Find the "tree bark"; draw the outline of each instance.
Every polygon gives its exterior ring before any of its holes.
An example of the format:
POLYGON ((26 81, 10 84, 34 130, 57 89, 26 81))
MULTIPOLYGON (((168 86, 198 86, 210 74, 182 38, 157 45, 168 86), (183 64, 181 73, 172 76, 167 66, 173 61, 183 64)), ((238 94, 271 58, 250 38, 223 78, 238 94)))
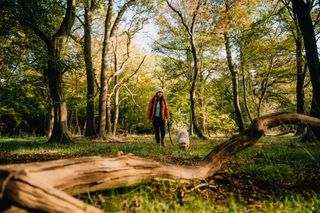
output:
POLYGON ((231 75, 232 81, 232 85, 233 103, 236 120, 238 126, 239 132, 240 132, 244 131, 244 127, 243 123, 242 114, 239 102, 238 82, 238 78, 237 73, 234 67, 231 52, 231 48, 230 37, 228 32, 225 32, 224 35, 226 52, 227 62, 229 70, 231 75))
POLYGON ((170 1, 166 1, 167 4, 173 12, 175 12, 180 18, 181 22, 189 36, 189 42, 191 47, 191 51, 193 59, 193 70, 191 82, 191 86, 189 92, 190 101, 191 119, 193 127, 193 129, 199 138, 203 139, 207 139, 206 138, 203 133, 203 132, 199 126, 197 117, 196 112, 196 85, 198 80, 199 70, 199 63, 198 50, 196 46, 195 39, 195 32, 194 32, 197 15, 201 5, 201 1, 198 1, 197 5, 193 12, 192 19, 190 26, 188 26, 181 12, 174 8, 169 2, 170 1))
POLYGON ((101 69, 100 78, 100 87, 99 108, 99 136, 103 138, 106 134, 106 130, 107 108, 108 86, 107 65, 107 56, 110 44, 110 36, 109 36, 111 28, 111 21, 113 9, 113 0, 108 1, 108 6, 105 23, 105 28, 103 44, 102 53, 101 69))
POLYGON ((128 133, 127 117, 127 111, 128 107, 127 104, 127 100, 124 100, 123 113, 123 117, 122 115, 123 119, 123 124, 124 132, 124 136, 127 137, 128 133))
POLYGON ((240 46, 240 59, 242 75, 243 92, 243 97, 244 105, 249 119, 251 123, 252 121, 252 117, 248 106, 247 99, 247 90, 245 76, 245 65, 246 63, 244 57, 243 49, 243 45, 241 43, 240 46))
POLYGON ((30 9, 26 1, 18 2, 24 11, 24 16, 20 20, 22 23, 31 28, 38 37, 46 44, 47 48, 47 69, 44 74, 47 78, 49 86, 49 93, 52 100, 54 112, 54 123, 52 133, 48 141, 50 143, 70 143, 72 142, 70 138, 67 123, 67 110, 66 103, 64 97, 62 81, 63 71, 63 66, 61 66, 61 53, 69 35, 74 22, 75 16, 75 0, 67 0, 67 6, 66 13, 62 22, 59 28, 53 36, 49 36, 44 33, 41 29, 39 29, 36 23, 36 20, 32 20, 32 15, 30 9), (32 21, 28 20, 31 19, 32 21))
MULTIPOLYGON (((214 175, 221 167, 226 162, 235 154, 246 148, 254 145, 265 133, 270 128, 285 124, 297 124, 302 123, 313 126, 320 126, 320 119, 307 116, 296 113, 283 112, 267 115, 254 120, 248 129, 215 147, 204 159, 194 166, 179 166, 171 164, 164 164, 148 159, 129 155, 112 158, 88 157, 41 162, 22 164, 17 164, 0 166, 0 198, 20 207, 48 212, 56 211, 67 212, 74 208, 80 212, 83 207, 83 203, 67 196, 64 192, 73 195, 112 188, 129 186, 143 182, 155 180, 161 178, 179 180, 203 179, 214 175), (62 207, 68 205, 65 209, 62 207)), ((99 211, 88 205, 86 210, 92 212, 99 211)))
POLYGON ((25 170, 22 169, 18 172, 12 171, 8 172, 1 169, 0 172, 0 180, 8 182, 2 182, 2 186, 6 188, 12 190, 6 190, 3 195, 5 199, 11 201, 11 204, 16 205, 22 208, 44 212, 97 212, 101 213, 102 211, 83 202, 43 182, 43 181, 28 175, 25 170))
POLYGON ((88 3, 85 7, 85 12, 84 39, 84 43, 83 47, 84 51, 84 56, 86 68, 87 86, 87 102, 86 117, 86 121, 85 136, 94 137, 96 136, 95 117, 94 96, 95 98, 94 86, 95 82, 94 75, 92 60, 92 46, 91 42, 92 22, 93 2, 90 0, 86 2, 88 3))
POLYGON ((118 68, 118 40, 116 39, 115 49, 114 54, 114 70, 115 74, 114 79, 114 107, 113 122, 113 126, 112 135, 115 136, 117 131, 118 126, 119 110, 119 98, 120 88, 118 84, 119 84, 119 77, 117 73, 119 71, 118 68))
POLYGON ((48 141, 48 143, 64 143, 64 144, 72 142, 70 136, 68 128, 67 119, 67 108, 66 103, 64 99, 62 76, 63 75, 62 70, 59 64, 59 62, 62 45, 64 45, 64 38, 59 38, 54 37, 52 42, 52 46, 48 48, 49 55, 48 56, 48 62, 47 77, 49 85, 50 96, 52 100, 53 104, 54 114, 54 123, 52 132, 51 136, 48 141))
POLYGON ((106 133, 106 122, 108 122, 107 130, 108 128, 108 134, 112 133, 111 110, 111 97, 108 90, 109 84, 107 73, 107 56, 109 51, 111 39, 113 38, 115 33, 124 14, 132 5, 136 4, 137 0, 130 0, 123 5, 117 14, 117 16, 111 25, 111 19, 112 17, 114 0, 108 0, 108 6, 105 23, 105 29, 103 45, 102 56, 101 70, 100 81, 101 87, 99 102, 99 137, 105 137, 106 133))
MULTIPOLYGON (((194 64, 194 70, 193 77, 190 90, 189 92, 190 100, 190 107, 191 113, 192 125, 193 129, 199 138, 204 139, 205 139, 205 137, 200 127, 199 126, 197 117, 196 112, 196 99, 195 101, 196 95, 196 85, 198 72, 198 60, 197 56, 195 52, 193 52, 194 64)), ((194 51, 196 51, 195 48, 194 51)))
POLYGON ((48 137, 51 137, 54 123, 54 109, 55 108, 51 107, 49 113, 48 129, 48 137))
POLYGON ((199 69, 199 59, 197 53, 197 49, 195 43, 194 34, 193 29, 191 30, 190 39, 191 48, 193 59, 194 67, 194 71, 193 75, 192 80, 190 91, 190 100, 191 104, 190 104, 193 127, 193 128, 199 138, 204 139, 206 139, 200 127, 199 126, 197 117, 196 112, 196 103, 195 99, 196 95, 196 84, 198 79, 199 69))
MULTIPOLYGON (((297 113, 304 114, 304 86, 305 72, 303 69, 303 63, 302 46, 303 44, 301 32, 297 25, 297 32, 295 41, 296 47, 296 64, 297 76, 296 93, 297 109, 296 107, 297 113)), ((301 125, 298 125, 296 135, 301 135, 305 134, 305 126, 301 125)))
MULTIPOLYGON (((308 1, 306 2, 302 0, 291 0, 295 14, 297 15, 298 23, 303 37, 304 45, 306 53, 306 57, 310 74, 312 86, 312 101, 310 113, 310 116, 320 118, 320 63, 318 55, 317 44, 313 25, 310 12, 312 5, 310 5, 313 1, 308 1)), ((320 127, 312 127, 307 130, 311 131, 316 140, 320 140, 320 127)))
POLYGON ((261 83, 261 93, 260 97, 258 97, 257 115, 257 117, 260 117, 261 115, 262 108, 262 104, 266 96, 267 89, 269 85, 269 75, 267 75, 266 79, 262 80, 261 83))

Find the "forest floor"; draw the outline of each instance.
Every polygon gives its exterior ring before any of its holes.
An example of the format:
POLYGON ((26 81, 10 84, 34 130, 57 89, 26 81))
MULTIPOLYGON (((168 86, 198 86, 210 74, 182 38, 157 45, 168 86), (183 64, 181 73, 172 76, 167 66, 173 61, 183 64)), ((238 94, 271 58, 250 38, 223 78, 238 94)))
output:
MULTIPOLYGON (((212 178, 204 180, 195 180, 191 182, 183 182, 162 181, 146 183, 135 186, 78 195, 77 197, 108 212, 251 212, 320 212, 320 143, 301 143, 297 137, 288 136, 278 137, 266 137, 262 138, 256 145, 237 154, 212 178)), ((84 156, 92 156, 115 157, 120 151, 125 154, 129 153, 163 162, 184 165, 191 165, 203 159, 212 148, 227 138, 214 138, 204 141, 191 137, 191 147, 187 152, 177 148, 177 141, 174 140, 174 147, 167 139, 165 148, 156 145, 152 136, 130 136, 126 138, 122 138, 121 142, 111 142, 91 141, 82 137, 75 138, 76 144, 66 145, 43 144, 47 138, 0 138, 0 164, 6 164, 32 162, 84 156)))

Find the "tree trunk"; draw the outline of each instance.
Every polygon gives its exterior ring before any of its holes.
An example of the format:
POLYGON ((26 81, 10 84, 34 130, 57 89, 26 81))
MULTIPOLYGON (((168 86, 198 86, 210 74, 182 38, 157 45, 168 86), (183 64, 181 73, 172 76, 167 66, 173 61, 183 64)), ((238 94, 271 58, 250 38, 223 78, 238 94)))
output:
MULTIPOLYGON (((114 105, 114 115, 113 130, 113 134, 115 137, 117 130, 118 126, 119 112, 119 96, 120 90, 118 86, 115 88, 114 105)), ((115 76, 115 84, 117 81, 116 79, 119 77, 115 76)))
POLYGON ((61 49, 65 43, 66 37, 54 37, 52 42, 52 46, 48 48, 49 55, 48 56, 48 62, 47 77, 49 85, 50 96, 52 100, 53 104, 54 112, 54 123, 52 132, 51 136, 48 141, 48 143, 62 143, 66 144, 72 142, 69 134, 67 122, 67 107, 64 98, 62 79, 63 74, 59 63, 60 59, 61 49))
POLYGON ((192 118, 192 116, 191 109, 189 114, 190 122, 190 126, 189 131, 189 135, 193 135, 194 133, 193 123, 192 118))
POLYGON ((106 134, 106 129, 107 109, 108 87, 107 65, 107 57, 110 44, 110 36, 111 20, 113 9, 113 0, 109 0, 105 23, 105 28, 103 44, 102 52, 101 71, 100 78, 100 82, 101 86, 100 87, 99 108, 99 136, 103 138, 106 134))
POLYGON ((246 81, 245 78, 245 65, 246 63, 244 58, 243 47, 241 43, 240 48, 240 60, 242 75, 243 92, 243 96, 244 104, 248 117, 250 121, 251 123, 252 121, 252 117, 248 106, 247 99, 246 81))
POLYGON ((87 5, 85 8, 85 16, 84 37, 84 56, 86 68, 87 86, 87 102, 86 117, 86 121, 85 136, 93 137, 96 136, 95 117, 94 96, 95 96, 94 89, 94 84, 95 84, 93 67, 92 60, 92 54, 91 50, 92 50, 91 40, 92 18, 92 12, 90 8, 93 5, 87 5))
POLYGON ((319 119, 296 113, 285 112, 272 114, 255 119, 248 129, 224 142, 215 147, 204 159, 204 160, 193 166, 181 166, 170 164, 164 164, 148 159, 129 155, 112 158, 88 157, 41 162, 0 166, 0 185, 1 191, 0 198, 8 202, 23 208, 43 211, 48 212, 56 211, 63 212, 99 212, 96 208, 86 205, 86 209, 82 201, 77 201, 76 199, 65 194, 66 193, 73 195, 95 191, 128 186, 154 180, 161 178, 179 180, 203 179, 214 175, 221 167, 226 162, 235 154, 246 148, 254 145, 265 133, 270 128, 285 124, 295 124, 302 123, 314 126, 320 126, 320 119, 319 119))
MULTIPOLYGON (((62 80, 63 71, 63 67, 61 65, 61 53, 62 49, 66 44, 67 39, 70 33, 72 27, 74 23, 75 15, 75 0, 67 0, 67 7, 65 15, 59 28, 53 36, 49 36, 39 28, 36 23, 37 20, 29 20, 32 19, 32 14, 29 14, 29 17, 24 17, 19 20, 21 22, 32 29, 37 36, 46 44, 47 48, 47 69, 44 74, 48 81, 49 87, 49 93, 52 100, 54 112, 54 123, 52 133, 48 141, 50 143, 68 143, 72 142, 70 138, 67 123, 67 110, 66 103, 64 99, 62 80), (28 20, 27 22, 24 18, 28 20)), ((25 4, 27 2, 20 2, 20 1, 16 4, 20 4, 24 11, 24 13, 33 13, 29 9, 25 4)))
POLYGON ((54 107, 51 107, 50 110, 49 114, 49 118, 48 133, 48 137, 51 137, 54 124, 54 107))
POLYGON ((236 72, 234 67, 231 53, 231 49, 230 38, 228 32, 225 32, 224 35, 226 52, 227 62, 229 70, 231 75, 232 80, 232 84, 233 102, 234 109, 237 125, 238 123, 239 132, 241 132, 245 129, 244 128, 242 116, 241 110, 239 102, 238 87, 238 81, 237 72, 236 72))
POLYGON ((199 126, 196 114, 196 103, 195 99, 196 95, 196 84, 198 79, 199 69, 199 59, 197 55, 197 50, 195 44, 194 38, 192 33, 191 32, 190 39, 191 47, 193 59, 194 67, 194 71, 192 79, 191 87, 189 92, 190 98, 190 103, 191 115, 193 127, 193 129, 199 138, 204 139, 206 139, 200 127, 199 126))
POLYGON ((108 94, 106 103, 107 113, 107 117, 106 115, 107 121, 107 134, 110 135, 112 134, 112 123, 111 108, 111 98, 112 98, 111 94, 108 94))
POLYGON ((109 85, 107 73, 107 57, 110 45, 110 41, 113 37, 123 16, 127 9, 137 3, 137 0, 130 0, 125 3, 120 9, 112 25, 111 23, 112 13, 114 12, 113 9, 114 0, 108 0, 108 6, 105 23, 105 29, 103 45, 102 54, 101 72, 100 79, 101 89, 100 93, 99 106, 99 137, 105 137, 106 127, 106 121, 108 121, 107 130, 108 128, 108 133, 112 133, 111 118, 111 97, 108 93, 108 89, 109 85))
MULTIPOLYGON (((306 57, 310 74, 312 86, 312 101, 310 113, 310 116, 320 118, 320 63, 318 55, 317 44, 313 25, 310 12, 311 2, 307 1, 307 3, 302 0, 292 0, 293 9, 298 19, 298 23, 303 37, 304 45, 306 53, 306 57)), ((315 137, 315 139, 320 140, 320 127, 312 127, 307 130, 312 133, 315 137)))
POLYGON ((267 78, 262 81, 261 82, 261 96, 259 97, 257 111, 257 117, 260 117, 261 115, 262 104, 265 98, 267 89, 268 88, 269 80, 269 76, 268 74, 267 78))
POLYGON ((206 116, 207 116, 206 109, 206 103, 204 95, 205 93, 205 80, 202 74, 200 74, 200 80, 199 78, 200 83, 199 96, 200 96, 199 100, 199 104, 201 121, 201 128, 204 133, 208 132, 207 131, 206 116))
POLYGON ((127 100, 124 101, 123 114, 123 122, 124 132, 124 136, 127 137, 128 133, 127 117, 127 100))
MULTIPOLYGON (((302 114, 304 114, 304 86, 305 72, 303 69, 303 64, 302 45, 302 43, 303 45, 301 32, 299 28, 297 28, 297 34, 295 42, 296 46, 296 60, 297 80, 296 89, 297 109, 297 113, 302 114)), ((298 125, 296 135, 301 135, 305 134, 305 126, 301 125, 298 125)))
POLYGON ((79 122, 79 117, 78 108, 75 108, 75 115, 76 129, 76 135, 82 136, 81 135, 81 128, 79 122))
POLYGON ((118 44, 117 35, 116 38, 114 54, 114 74, 115 72, 114 79, 114 101, 113 120, 113 126, 112 135, 115 136, 117 131, 118 124, 119 110, 119 95, 120 89, 118 83, 119 85, 119 77, 117 73, 118 73, 118 44))
MULTIPOLYGON (((196 20, 201 5, 201 1, 197 1, 199 2, 194 10, 192 17, 192 21, 189 26, 188 26, 186 21, 182 14, 179 10, 175 9, 170 2, 166 0, 167 5, 180 17, 182 24, 186 31, 189 37, 189 43, 191 47, 191 51, 193 59, 193 70, 191 82, 191 86, 189 91, 190 103, 191 116, 191 120, 193 127, 193 129, 196 133, 198 137, 202 139, 206 139, 200 127, 199 126, 196 114, 196 103, 195 99, 196 93, 196 84, 198 80, 199 68, 199 62, 198 51, 196 47, 195 40, 195 31, 194 33, 196 20)), ((188 57, 188 52, 187 55, 188 57)))

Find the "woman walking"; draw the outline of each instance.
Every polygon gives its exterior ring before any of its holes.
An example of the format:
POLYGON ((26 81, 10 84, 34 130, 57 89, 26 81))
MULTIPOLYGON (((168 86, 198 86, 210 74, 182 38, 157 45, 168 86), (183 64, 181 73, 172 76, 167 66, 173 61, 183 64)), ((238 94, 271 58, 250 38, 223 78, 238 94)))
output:
POLYGON ((148 120, 153 123, 154 130, 155 134, 156 141, 160 146, 160 139, 161 141, 161 145, 164 146, 165 128, 165 124, 170 118, 169 114, 167 101, 165 99, 163 95, 164 90, 160 87, 157 87, 155 91, 155 95, 154 96, 150 101, 148 109, 148 120), (160 132, 161 134, 161 139, 160 136, 160 132))

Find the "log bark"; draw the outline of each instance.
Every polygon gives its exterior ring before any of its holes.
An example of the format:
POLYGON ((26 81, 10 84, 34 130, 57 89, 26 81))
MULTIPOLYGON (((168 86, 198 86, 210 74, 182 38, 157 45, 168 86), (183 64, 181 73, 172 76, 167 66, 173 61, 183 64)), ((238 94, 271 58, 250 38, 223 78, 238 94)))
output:
POLYGON ((67 193, 73 195, 82 193, 132 185, 161 178, 178 180, 201 179, 209 177, 215 174, 227 160, 240 151, 255 144, 265 133, 267 129, 284 124, 304 124, 314 126, 320 126, 320 119, 296 113, 283 112, 267 115, 254 120, 248 129, 217 146, 198 164, 194 166, 181 166, 170 164, 165 164, 139 157, 128 155, 112 158, 90 157, 67 159, 44 162, 8 165, 0 166, 0 198, 8 200, 13 204, 24 208, 49 212, 55 211, 66 212, 80 212, 84 211, 95 212, 100 211, 95 208, 87 205, 85 210, 83 202, 64 194, 67 193))
POLYGON ((96 208, 86 204, 78 199, 74 198, 66 193, 54 188, 51 186, 44 183, 40 180, 27 175, 23 170, 18 170, 18 172, 11 172, 7 178, 8 181, 5 187, 12 189, 5 191, 4 195, 6 199, 12 201, 12 204, 19 205, 20 207, 30 209, 47 212, 104 212, 96 208))

